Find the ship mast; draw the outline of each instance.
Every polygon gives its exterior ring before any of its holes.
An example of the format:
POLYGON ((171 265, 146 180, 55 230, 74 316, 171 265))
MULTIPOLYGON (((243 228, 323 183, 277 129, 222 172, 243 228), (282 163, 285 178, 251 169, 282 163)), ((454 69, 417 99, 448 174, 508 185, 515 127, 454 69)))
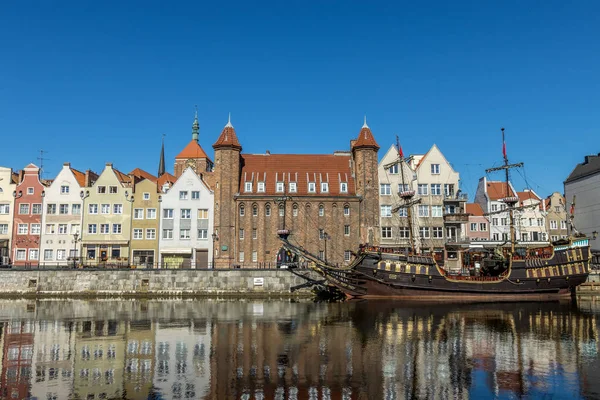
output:
POLYGON ((503 170, 505 171, 506 196, 501 200, 507 205, 509 216, 510 232, 511 254, 515 254, 516 234, 514 219, 514 207, 519 198, 511 194, 509 179, 509 169, 513 168, 522 167, 524 163, 509 164, 506 151, 505 133, 505 129, 501 127, 503 146, 503 158, 504 166, 486 169, 486 173, 503 170))
MULTIPOLYGON (((403 153, 399 143, 399 138, 396 134, 396 142, 399 158, 402 186, 401 190, 399 191, 399 195, 404 201, 403 207, 405 207, 407 211, 407 216, 409 228, 409 241, 412 253, 416 254, 414 235, 412 223, 412 205, 419 203, 421 199, 413 200, 411 199, 415 196, 415 191, 408 188, 405 182, 404 169, 404 163, 405 161, 403 153)), ((401 207, 399 206, 394 208, 393 212, 397 212, 401 207)))

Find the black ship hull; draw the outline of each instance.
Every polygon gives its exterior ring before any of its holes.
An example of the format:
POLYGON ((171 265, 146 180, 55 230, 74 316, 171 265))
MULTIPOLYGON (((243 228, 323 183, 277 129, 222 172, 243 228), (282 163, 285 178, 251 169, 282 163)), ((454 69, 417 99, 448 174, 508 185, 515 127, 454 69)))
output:
POLYGON ((497 276, 483 276, 450 274, 437 264, 433 258, 383 253, 379 251, 366 251, 360 255, 360 262, 348 269, 340 269, 323 265, 316 265, 313 269, 327 280, 328 284, 333 286, 345 293, 347 297, 376 298, 440 299, 488 301, 541 300, 571 295, 577 286, 585 282, 589 274, 590 250, 587 241, 580 241, 540 257, 512 258, 506 261, 507 269, 497 276))

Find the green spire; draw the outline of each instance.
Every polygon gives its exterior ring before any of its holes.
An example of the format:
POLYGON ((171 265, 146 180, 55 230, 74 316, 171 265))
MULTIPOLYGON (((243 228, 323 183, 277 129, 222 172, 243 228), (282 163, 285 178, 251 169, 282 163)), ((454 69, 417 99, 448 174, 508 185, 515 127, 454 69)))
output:
POLYGON ((196 108, 194 121, 192 127, 192 140, 195 140, 197 143, 199 139, 199 130, 198 113, 197 106, 195 106, 196 108))

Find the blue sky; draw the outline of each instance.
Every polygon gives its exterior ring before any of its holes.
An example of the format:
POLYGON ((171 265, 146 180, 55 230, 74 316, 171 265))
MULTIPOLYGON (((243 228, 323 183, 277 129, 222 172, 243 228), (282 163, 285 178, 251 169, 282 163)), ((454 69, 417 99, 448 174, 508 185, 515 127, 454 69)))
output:
POLYGON ((300 153, 327 153, 349 147, 349 140, 358 134, 365 113, 383 155, 398 133, 405 153, 424 153, 435 142, 461 175, 463 190, 472 194, 484 169, 501 163, 500 127, 506 127, 509 160, 526 162, 524 172, 514 174, 518 190, 528 184, 542 196, 563 188, 561 183, 584 155, 600 152, 598 136, 600 100, 600 3, 591 1, 404 2, 302 1, 256 2, 62 1, 20 1, 0 3, 0 130, 2 137, 1 165, 17 169, 37 160, 40 148, 46 150, 46 178, 52 178, 66 160, 76 168, 100 171, 108 160, 125 173, 138 166, 156 174, 162 133, 166 134, 167 165, 171 171, 174 157, 189 141, 195 103, 199 110, 201 144, 210 155, 229 112, 245 152, 300 153))

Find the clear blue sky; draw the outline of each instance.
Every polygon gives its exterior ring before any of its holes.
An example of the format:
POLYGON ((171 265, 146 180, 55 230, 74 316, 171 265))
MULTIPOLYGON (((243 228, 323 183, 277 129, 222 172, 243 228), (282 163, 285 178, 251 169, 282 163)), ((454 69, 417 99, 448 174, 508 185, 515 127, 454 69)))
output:
MULTIPOLYGON (((600 2, 528 1, 417 2, 315 1, 240 2, 32 1, 4 1, 0 5, 0 99, 1 165, 18 169, 37 159, 40 149, 47 151, 46 178, 52 178, 66 160, 76 168, 100 171, 108 160, 125 173, 138 166, 156 174, 162 133, 166 134, 167 165, 172 172, 173 158, 190 139, 195 103, 199 109, 201 146, 212 156, 212 146, 230 113, 245 152, 326 153, 349 147, 349 140, 358 134, 365 113, 383 154, 399 134, 405 153, 424 153, 435 142, 461 174, 463 189, 472 195, 483 169, 499 164, 501 157, 500 126, 506 127, 509 160, 526 162, 525 173, 532 188, 544 196, 563 187, 562 182, 586 153, 599 153, 600 83, 600 2)), ((514 184, 521 190, 526 183, 516 172, 514 184)))

